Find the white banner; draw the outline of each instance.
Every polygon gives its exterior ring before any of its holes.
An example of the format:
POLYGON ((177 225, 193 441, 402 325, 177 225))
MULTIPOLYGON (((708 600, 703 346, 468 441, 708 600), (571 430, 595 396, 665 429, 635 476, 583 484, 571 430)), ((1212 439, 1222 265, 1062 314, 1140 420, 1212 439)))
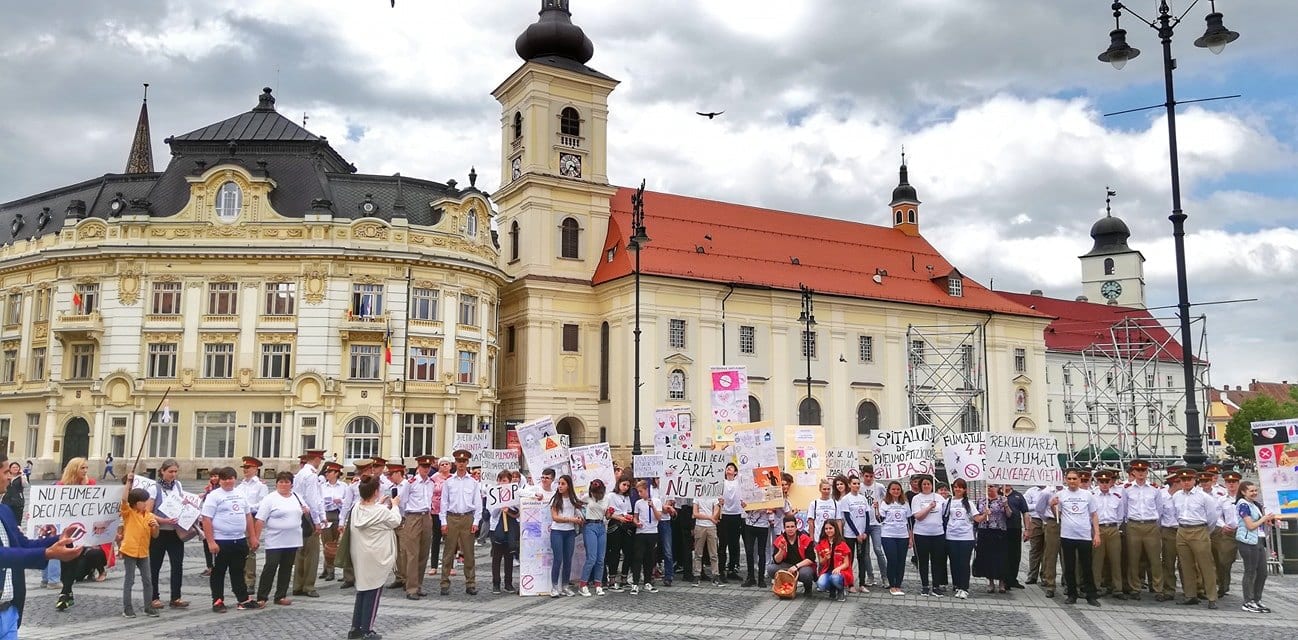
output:
POLYGON ((654 437, 654 452, 661 453, 671 449, 693 448, 693 435, 692 418, 689 407, 657 408, 654 413, 655 432, 654 437))
POLYGON ((516 471, 520 469, 519 460, 519 451, 514 449, 484 449, 473 458, 473 463, 482 466, 482 476, 487 482, 495 481, 500 471, 516 471))
POLYGON ((663 474, 663 485, 660 492, 667 497, 682 498, 716 498, 722 495, 723 483, 726 464, 732 458, 728 453, 704 450, 673 450, 664 454, 666 467, 663 474))
POLYGON ((662 478, 665 468, 665 454, 645 454, 633 456, 633 473, 635 478, 650 478, 657 479, 662 478))
POLYGON ((520 502, 517 483, 503 483, 499 484, 491 485, 486 488, 487 508, 502 507, 511 507, 515 508, 519 507, 520 502))
POLYGON ((570 463, 573 486, 579 499, 585 501, 588 494, 591 481, 598 479, 603 481, 607 492, 611 493, 616 487, 610 444, 606 443, 570 448, 570 463))
POLYGON ((860 477, 858 449, 854 448, 828 448, 826 454, 827 476, 831 478, 841 475, 849 478, 860 477))
POLYGON ((903 480, 912 475, 922 474, 931 475, 935 470, 933 443, 934 427, 930 425, 921 425, 914 427, 896 430, 882 430, 874 432, 872 445, 874 466, 876 478, 882 480, 903 480))
POLYGON ((460 433, 456 432, 453 438, 453 447, 452 451, 463 449, 469 451, 475 460, 483 450, 490 448, 491 444, 491 434, 486 432, 482 433, 460 433))
POLYGON ((1062 484, 1062 472, 1059 465, 1059 451, 1058 442, 1054 436, 1039 436, 998 433, 986 433, 985 478, 988 482, 999 484, 1006 483, 1024 485, 1047 484, 1062 484))
POLYGON ((973 433, 941 434, 940 441, 944 458, 944 463, 950 480, 961 478, 969 482, 984 480, 984 462, 986 450, 986 432, 971 432, 973 433))
POLYGON ((78 532, 73 535, 75 546, 94 546, 113 542, 121 522, 120 507, 125 489, 121 484, 107 485, 32 485, 27 511, 29 515, 27 537, 34 539, 42 536, 37 533, 51 526, 58 533, 70 527, 76 527, 78 532))

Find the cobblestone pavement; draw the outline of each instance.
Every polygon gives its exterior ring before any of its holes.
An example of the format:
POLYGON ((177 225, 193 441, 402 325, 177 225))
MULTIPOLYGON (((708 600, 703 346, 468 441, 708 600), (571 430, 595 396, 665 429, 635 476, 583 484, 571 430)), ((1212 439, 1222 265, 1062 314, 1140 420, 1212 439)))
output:
MULTIPOLYGON (((900 638, 918 640, 1066 639, 1123 640, 1186 636, 1264 640, 1293 640, 1292 620, 1298 619, 1298 576, 1270 576, 1265 601, 1276 613, 1263 615, 1240 612, 1238 563, 1232 592, 1221 601, 1219 611, 1154 602, 1148 596, 1140 602, 1103 601, 1102 608, 1062 604, 1062 597, 1048 600, 1037 586, 1003 595, 972 593, 969 600, 922 598, 909 591, 905 597, 892 597, 880 588, 838 604, 819 596, 778 601, 767 590, 687 585, 682 581, 655 594, 611 594, 604 597, 548 599, 490 595, 489 560, 484 547, 479 549, 479 596, 465 595, 462 577, 453 578, 452 595, 409 602, 399 590, 385 590, 376 629, 389 638, 458 637, 561 640, 585 638, 651 640, 721 638, 752 640, 818 640, 842 637, 900 638)), ((29 595, 21 637, 27 640, 92 638, 103 640, 243 638, 260 640, 295 637, 343 638, 349 628, 354 591, 340 591, 337 582, 318 582, 320 599, 298 597, 287 607, 271 605, 266 610, 211 614, 200 547, 188 543, 184 596, 192 602, 190 610, 165 610, 160 619, 121 617, 121 570, 113 570, 106 582, 76 584, 76 605, 66 613, 54 610, 56 590, 38 589, 39 572, 27 572, 29 595)), ((436 594, 436 583, 425 582, 425 589, 436 594)))

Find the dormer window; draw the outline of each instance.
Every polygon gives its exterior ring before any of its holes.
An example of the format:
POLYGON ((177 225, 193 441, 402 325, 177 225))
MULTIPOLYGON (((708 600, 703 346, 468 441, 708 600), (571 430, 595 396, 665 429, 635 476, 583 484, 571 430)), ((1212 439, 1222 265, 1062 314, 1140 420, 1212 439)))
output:
POLYGON ((951 297, 962 297, 963 293, 963 278, 954 274, 948 278, 948 292, 951 297))
POLYGON ((580 136, 580 116, 577 110, 571 107, 566 107, 561 111, 560 124, 560 131, 562 135, 576 136, 580 136))
POLYGON ((227 222, 235 220, 240 214, 242 202, 242 192, 238 185, 233 182, 226 182, 219 189, 216 196, 216 212, 218 219, 227 222))
POLYGON ((476 210, 471 209, 467 216, 465 230, 466 235, 471 238, 476 236, 478 232, 478 223, 476 210))

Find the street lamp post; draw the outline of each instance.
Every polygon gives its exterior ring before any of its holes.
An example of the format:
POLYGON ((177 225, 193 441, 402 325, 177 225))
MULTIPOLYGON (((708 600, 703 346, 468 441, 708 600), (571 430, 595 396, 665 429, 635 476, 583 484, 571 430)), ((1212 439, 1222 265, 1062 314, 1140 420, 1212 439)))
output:
POLYGON ((802 347, 806 361, 806 373, 807 401, 812 400, 812 383, 811 360, 812 338, 811 330, 816 324, 813 306, 813 295, 814 291, 805 285, 800 283, 802 308, 799 318, 799 322, 803 323, 805 330, 803 334, 802 347))
MULTIPOLYGON (((1181 334, 1182 362, 1185 389, 1186 445, 1184 460, 1190 466, 1202 466, 1208 458, 1204 452, 1196 394, 1189 301, 1184 240, 1184 223, 1187 217, 1182 209, 1176 126, 1176 105, 1173 78, 1176 62, 1171 53, 1171 42, 1175 29, 1185 15, 1173 16, 1167 0, 1161 0, 1158 9, 1158 17, 1152 21, 1141 17, 1121 2, 1111 3, 1116 26, 1110 33, 1111 45, 1097 58, 1121 70, 1129 60, 1138 56, 1141 51, 1126 44, 1126 32, 1119 24, 1124 12, 1157 31, 1162 45, 1169 147, 1172 205, 1171 221, 1173 229, 1178 296, 1179 329, 1181 334)), ((1205 18, 1207 25, 1204 35, 1195 40, 1195 46, 1208 49, 1215 55, 1240 35, 1223 27, 1223 15, 1216 11, 1213 0, 1211 11, 1205 18)))
POLYGON ((641 362, 640 294, 641 250, 650 240, 646 233, 644 222, 644 204, 643 200, 645 185, 644 180, 632 197, 632 224, 631 235, 628 241, 628 249, 635 254, 634 269, 634 355, 634 413, 633 420, 634 430, 632 455, 642 455, 640 420, 641 362))

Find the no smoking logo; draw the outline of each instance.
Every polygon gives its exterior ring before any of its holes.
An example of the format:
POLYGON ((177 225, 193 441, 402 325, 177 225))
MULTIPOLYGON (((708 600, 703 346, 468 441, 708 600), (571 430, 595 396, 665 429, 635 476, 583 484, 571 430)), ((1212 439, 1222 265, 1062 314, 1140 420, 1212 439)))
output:
POLYGON ((1260 460, 1271 460, 1273 456, 1273 449, 1269 447, 1258 448, 1258 456, 1260 460))

